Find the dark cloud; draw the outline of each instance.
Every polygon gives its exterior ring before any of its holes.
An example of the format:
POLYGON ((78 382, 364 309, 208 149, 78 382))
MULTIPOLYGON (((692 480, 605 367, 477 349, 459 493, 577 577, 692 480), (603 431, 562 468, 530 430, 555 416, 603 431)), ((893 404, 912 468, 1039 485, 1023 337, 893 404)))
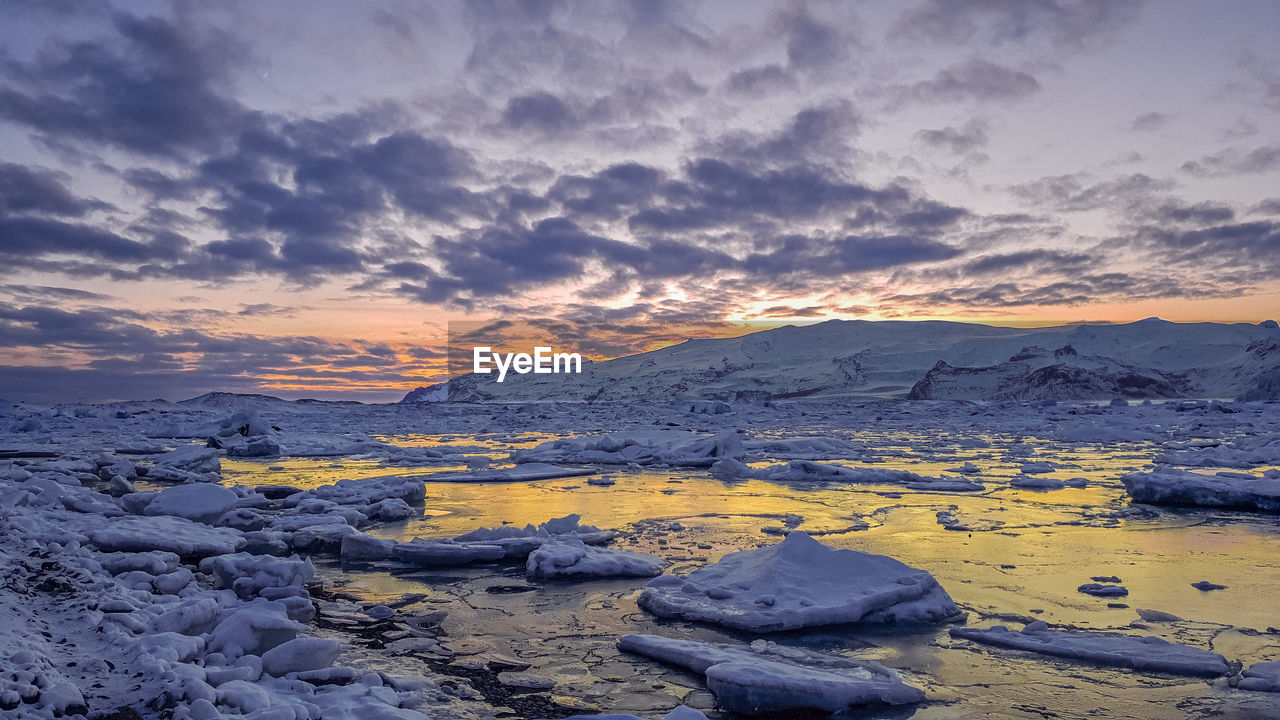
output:
POLYGON ((1018 198, 1030 204, 1066 212, 1080 212, 1103 208, 1130 209, 1140 204, 1148 202, 1158 193, 1166 192, 1177 186, 1172 180, 1158 179, 1142 173, 1137 173, 1101 181, 1093 182, 1091 177, 1082 174, 1053 176, 1013 186, 1009 189, 1018 198))
POLYGON ((963 276, 983 276, 998 275, 1034 269, 1038 272, 1059 274, 1076 272, 1096 264, 1099 259, 1088 254, 1039 249, 990 254, 974 258, 959 266, 958 271, 963 276))
POLYGON ((838 100, 801 109, 779 130, 769 133, 733 132, 703 143, 700 149, 707 155, 730 162, 741 164, 782 166, 799 164, 824 165, 843 162, 851 155, 853 142, 860 133, 865 119, 848 100, 838 100))
POLYGON ((743 264, 745 269, 759 275, 781 275, 795 273, 826 277, 877 270, 918 263, 951 259, 961 254, 960 249, 936 240, 909 236, 851 236, 832 238, 793 235, 782 239, 775 249, 747 256, 743 264))
POLYGON ((97 200, 78 197, 72 193, 66 184, 68 177, 63 173, 6 162, 0 162, 0 214, 11 213, 34 213, 61 216, 80 217, 92 211, 113 209, 110 204, 97 200))
POLYGON ((928 129, 917 132, 916 137, 930 147, 946 150, 954 154, 966 154, 985 147, 989 140, 985 124, 977 121, 971 121, 962 128, 957 128, 950 126, 940 129, 928 129))
POLYGON ((1033 43, 1047 41, 1059 46, 1072 47, 1084 46, 1109 35, 1138 17, 1143 0, 925 0, 903 12, 890 35, 911 39, 924 39, 954 43, 1033 43))
POLYGON ((779 64, 767 64, 732 72, 725 81, 725 86, 730 92, 751 96, 765 95, 795 87, 797 82, 794 76, 779 64))
POLYGON ((1265 221, 1216 224, 1192 228, 1177 228, 1155 225, 1142 227, 1131 241, 1148 250, 1151 256, 1166 265, 1180 265, 1201 272, 1239 273, 1238 277, 1228 276, 1227 285, 1247 284, 1255 278, 1280 279, 1280 223, 1265 221))
POLYGON ((0 118, 27 126, 54 146, 82 144, 112 146, 146 155, 186 156, 193 148, 212 150, 238 123, 245 109, 225 92, 228 70, 245 57, 245 50, 238 42, 213 28, 182 25, 162 18, 118 14, 113 17, 115 35, 109 38, 76 42, 52 42, 30 63, 13 65, 6 74, 7 82, 0 86, 0 118))
POLYGON ((1224 150, 1218 153, 1182 163, 1181 170, 1196 177, 1219 177, 1235 175, 1261 174, 1280 170, 1280 143, 1266 146, 1261 146, 1243 154, 1233 149, 1224 150))
POLYGON ((502 113, 502 120, 508 128, 519 131, 530 131, 552 135, 572 131, 580 128, 581 122, 570 109, 567 104, 555 95, 544 92, 538 92, 509 99, 502 113))
POLYGON ((1171 116, 1165 113, 1154 111, 1149 111, 1141 114, 1134 118, 1131 124, 1132 129, 1138 131, 1149 131, 1158 129, 1165 126, 1170 120, 1171 116))
POLYGON ((976 59, 957 64, 941 70, 931 79, 919 82, 906 88, 903 99, 929 103, 947 103, 969 101, 1001 101, 1025 98, 1037 92, 1041 86, 1035 77, 1026 72, 1014 69, 985 60, 976 59))
POLYGON ((791 67, 804 71, 822 70, 844 61, 858 44, 854 32, 855 28, 852 19, 846 18, 841 22, 830 22, 815 16, 807 6, 795 5, 777 16, 772 24, 785 34, 787 59, 791 67))

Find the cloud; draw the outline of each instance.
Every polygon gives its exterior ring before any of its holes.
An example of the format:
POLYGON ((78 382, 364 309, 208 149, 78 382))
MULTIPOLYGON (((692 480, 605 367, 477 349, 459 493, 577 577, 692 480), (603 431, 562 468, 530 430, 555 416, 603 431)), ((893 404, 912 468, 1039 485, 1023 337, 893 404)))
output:
POLYGON ((94 199, 88 199, 75 196, 65 184, 69 178, 66 174, 42 168, 35 168, 8 162, 0 162, 0 214, 13 213, 34 213, 60 216, 81 217, 92 211, 113 209, 113 205, 94 199))
POLYGON ((904 99, 928 103, 947 103, 969 101, 1002 101, 1022 99, 1040 90, 1040 83, 1029 73, 980 59, 974 59, 942 69, 932 78, 907 87, 904 91, 904 99))
POLYGON ((32 62, 15 64, 7 74, 8 81, 0 87, 0 118, 27 126, 53 146, 72 144, 107 145, 149 156, 184 156, 193 148, 211 150, 236 127, 245 109, 224 90, 230 69, 246 56, 241 43, 211 27, 180 24, 159 17, 138 17, 121 13, 113 16, 114 37, 72 43, 51 41, 32 62))
POLYGON ((1143 4, 1142 0, 925 0, 902 13, 889 34, 894 37, 916 40, 924 39, 959 44, 986 44, 1025 43, 1032 46, 1036 43, 1047 41, 1058 47, 1082 47, 1106 38, 1137 18, 1143 4))
POLYGON ((928 129, 917 132, 916 137, 930 147, 945 150, 957 155, 969 153, 981 149, 986 146, 989 140, 985 124, 978 121, 971 121, 962 128, 957 128, 950 126, 939 129, 928 129))
POLYGON ((1143 173, 1136 173, 1107 180, 1092 182, 1091 176, 1084 174, 1075 174, 1051 176, 1012 186, 1010 190, 1014 196, 1033 206, 1045 207, 1064 212, 1081 212, 1105 208, 1127 210, 1148 202, 1158 193, 1166 192, 1177 186, 1172 180, 1159 179, 1143 173))
POLYGON ((1236 175, 1262 174, 1280 170, 1280 143, 1258 147, 1244 154, 1234 149, 1227 149, 1217 153, 1183 163, 1181 170, 1195 177, 1220 177, 1236 175))
POLYGON ((1131 128, 1136 131, 1152 131, 1165 126, 1171 120, 1171 116, 1165 113, 1154 111, 1150 111, 1142 113, 1135 117, 1131 124, 1131 128))
POLYGON ((503 123, 510 129, 520 131, 532 131, 553 135, 576 130, 581 126, 581 122, 560 98, 544 91, 510 98, 502 114, 503 123))

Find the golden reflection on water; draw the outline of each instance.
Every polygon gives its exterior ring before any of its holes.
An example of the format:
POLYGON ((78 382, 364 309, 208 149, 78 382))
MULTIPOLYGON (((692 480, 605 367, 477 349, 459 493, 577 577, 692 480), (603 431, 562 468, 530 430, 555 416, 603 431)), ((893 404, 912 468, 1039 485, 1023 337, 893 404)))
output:
MULTIPOLYGON (((891 485, 779 485, 756 480, 726 483, 715 480, 703 469, 601 469, 617 481, 610 487, 588 486, 586 477, 502 484, 428 483, 423 518, 368 530, 387 538, 449 537, 483 526, 535 524, 573 512, 585 523, 626 531, 616 546, 655 553, 671 561, 670 571, 687 572, 732 551, 777 542, 764 528, 792 527, 820 534, 827 544, 891 556, 932 573, 978 625, 1000 622, 1015 626, 1032 618, 1087 629, 1149 634, 1243 656, 1247 662, 1280 658, 1280 641, 1264 632, 1277 624, 1274 598, 1280 597, 1280 526, 1273 517, 1237 513, 1131 507, 1118 476, 1148 466, 1151 449, 1145 446, 1063 448, 1028 440, 1032 455, 1011 457, 1007 446, 967 448, 942 456, 911 457, 911 448, 927 446, 905 437, 897 455, 877 445, 876 463, 834 461, 848 466, 902 469, 928 476, 955 475, 947 470, 971 461, 980 471, 963 477, 984 482, 986 490, 975 493, 918 492, 891 485), (1065 465, 1046 476, 1088 479, 1086 488, 1037 491, 1007 487, 1028 460, 1048 460, 1065 465), (1095 576, 1118 576, 1130 596, 1111 600, 1081 594, 1075 589, 1095 576), (1139 623, 1137 608, 1161 610, 1184 619, 1177 623, 1139 623), (945 512, 971 530, 947 530, 937 513, 945 512), (1229 588, 1205 593, 1189 585, 1203 579, 1229 588)), ((647 673, 646 685, 665 670, 615 653, 609 639, 623 632, 688 633, 711 640, 721 637, 713 628, 658 626, 634 605, 633 594, 645 581, 616 581, 544 586, 536 593, 488 596, 481 589, 512 569, 482 567, 397 577, 378 570, 347 569, 351 589, 378 598, 419 591, 451 611, 452 632, 470 643, 537 658, 535 669, 563 681, 566 694, 587 693, 603 680, 576 660, 539 647, 544 638, 590 632, 592 652, 647 673), (466 603, 453 602, 457 593, 468 593, 466 603)), ((1029 689, 1042 696, 1037 705, 1088 715, 1091 707, 1143 717, 1184 717, 1174 702, 1208 702, 1216 692, 1200 680, 1152 679, 1130 673, 951 642, 944 627, 912 633, 847 630, 841 637, 865 640, 878 647, 859 654, 916 671, 934 702, 915 713, 917 718, 979 717, 1025 700, 1029 689)), ((343 478, 438 472, 446 468, 388 468, 373 460, 295 460, 223 462, 228 482, 279 483, 311 487, 343 478)), ((696 687, 698 682, 661 675, 670 688, 696 687)))

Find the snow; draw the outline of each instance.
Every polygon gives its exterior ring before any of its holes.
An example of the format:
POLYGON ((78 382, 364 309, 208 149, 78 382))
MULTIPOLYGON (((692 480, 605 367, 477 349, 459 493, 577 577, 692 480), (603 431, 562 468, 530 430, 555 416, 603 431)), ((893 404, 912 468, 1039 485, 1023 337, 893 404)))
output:
POLYGON ((625 635, 617 641, 620 649, 684 668, 705 675, 708 688, 716 695, 720 706, 729 711, 754 714, 783 712, 807 709, 837 712, 872 704, 905 705, 922 702, 925 693, 904 683, 896 672, 878 663, 818 653, 759 640, 747 646, 710 643, 674 639, 653 635, 625 635))
POLYGON ((244 541, 240 532, 224 528, 215 528, 180 517, 168 516, 146 517, 127 516, 106 519, 100 526, 90 531, 88 537, 100 550, 134 552, 159 551, 169 552, 182 556, 210 556, 235 552, 244 541))
POLYGON ((949 621, 961 614, 949 596, 928 573, 885 556, 832 548, 799 531, 790 533, 782 542, 760 549, 735 552, 684 577, 668 575, 653 579, 642 592, 637 602, 643 608, 659 616, 713 623, 756 632, 772 632, 806 627, 861 622, 884 623, 949 621))
POLYGON ((174 482, 214 482, 218 480, 221 467, 218 450, 192 446, 183 446, 158 456, 153 460, 153 464, 148 470, 147 477, 152 480, 174 482))
POLYGON ((1250 510, 1266 512, 1280 512, 1280 473, 1269 476, 1210 475, 1169 468, 1160 468, 1150 472, 1124 474, 1121 479, 1126 489, 1135 502, 1162 505, 1211 507, 1216 508, 1250 510))
POLYGON ((576 539, 549 540, 531 552, 527 560, 526 573, 530 578, 549 579, 601 578, 608 577, 653 577, 661 574, 665 563, 662 559, 649 554, 633 551, 609 549, 589 546, 576 539))
POLYGON ((170 515, 210 524, 236 505, 238 496, 230 489, 215 484, 193 484, 176 486, 164 489, 150 501, 144 509, 145 515, 170 515))
POLYGON ((1130 668, 1134 670, 1209 677, 1227 675, 1230 669, 1224 657, 1216 653, 1150 636, 1132 636, 1061 630, 1050 630, 1044 621, 1036 621, 1025 626, 1022 631, 1015 631, 999 625, 988 629, 966 628, 952 628, 951 636, 984 643, 1071 659, 1130 668))
POLYGON ((332 664, 342 648, 338 643, 327 639, 315 637, 298 637, 275 646, 261 655, 262 668, 265 673, 275 676, 280 676, 293 672, 300 672, 325 668, 332 664))

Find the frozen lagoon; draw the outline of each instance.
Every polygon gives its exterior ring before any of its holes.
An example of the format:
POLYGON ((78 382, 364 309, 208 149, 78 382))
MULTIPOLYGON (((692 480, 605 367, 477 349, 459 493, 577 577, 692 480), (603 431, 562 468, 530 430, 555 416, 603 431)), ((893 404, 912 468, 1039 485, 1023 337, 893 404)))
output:
MULTIPOLYGON (((1132 408, 988 406, 952 403, 794 404, 707 417, 671 409, 562 406, 301 407, 286 403, 258 408, 287 454, 291 445, 322 457, 221 458, 221 482, 225 485, 318 487, 343 479, 412 474, 481 472, 478 457, 487 457, 490 472, 507 467, 507 456, 553 438, 652 434, 657 428, 705 439, 742 429, 741 461, 756 469, 796 460, 976 481, 982 491, 935 491, 898 484, 717 479, 706 466, 671 464, 662 450, 640 454, 643 463, 586 465, 613 478, 612 486, 590 485, 590 476, 500 483, 427 482, 423 516, 363 528, 382 539, 453 537, 481 527, 534 524, 576 512, 585 522, 621 532, 612 547, 649 553, 668 561, 667 573, 686 574, 735 551, 773 544, 788 531, 802 529, 828 545, 882 554, 931 573, 977 627, 1045 620, 1052 628, 1153 636, 1213 651, 1246 665, 1280 658, 1273 599, 1280 590, 1280 527, 1275 516, 1216 509, 1165 508, 1131 504, 1120 477, 1162 463, 1206 474, 1225 469, 1261 477, 1280 457, 1274 446, 1280 408, 1270 405, 1149 406, 1132 408), (1121 603, 1076 592, 1098 577, 1114 577, 1130 591, 1121 603), (1012 487, 1027 476, 1072 481, 1048 490, 1012 487), (1206 593, 1190 585, 1202 579, 1228 587, 1206 593)), ((370 646, 324 622, 327 607, 340 609, 352 600, 320 595, 320 632, 345 644, 339 664, 404 674, 448 672, 447 667, 496 654, 519 659, 533 675, 556 681, 539 711, 549 715, 572 707, 659 717, 683 701, 718 715, 701 677, 617 650, 617 638, 635 633, 743 644, 761 636, 653 617, 635 606, 645 579, 534 582, 525 578, 524 563, 498 562, 434 571, 389 564, 343 564, 332 556, 316 555, 317 574, 330 592, 419 612, 447 611, 439 644, 453 655, 431 662, 370 646)), ((769 641, 883 663, 928 696, 921 705, 884 711, 883 716, 937 718, 995 713, 1010 717, 1116 715, 1265 717, 1276 712, 1277 695, 1231 689, 1227 680, 1144 673, 978 644, 949 636, 948 626, 878 627, 855 625, 768 634, 769 641)), ((133 418, 114 419, 114 409, 90 408, 42 417, 40 430, 11 433, 4 447, 78 457, 150 443, 158 450, 191 441, 154 436, 157 419, 200 438, 201 422, 213 427, 230 409, 167 405, 135 406, 133 418)), ((148 455, 122 455, 146 465, 148 455)))

